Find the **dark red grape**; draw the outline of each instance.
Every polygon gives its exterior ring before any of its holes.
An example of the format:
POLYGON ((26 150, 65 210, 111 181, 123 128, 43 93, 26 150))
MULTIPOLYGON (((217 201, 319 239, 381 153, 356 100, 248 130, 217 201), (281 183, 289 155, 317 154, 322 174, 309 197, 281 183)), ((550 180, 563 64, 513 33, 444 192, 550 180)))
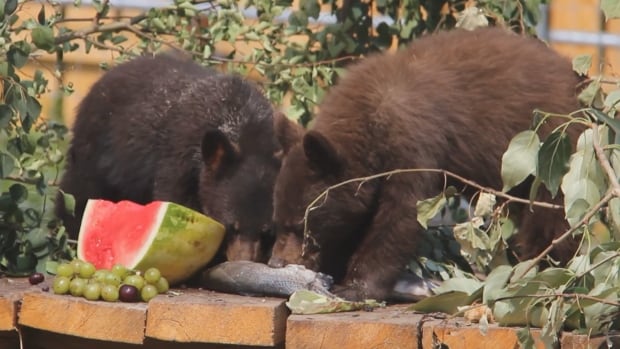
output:
POLYGON ((35 285, 40 283, 44 281, 45 280, 45 276, 42 273, 36 272, 29 276, 29 282, 31 285, 35 285))
POLYGON ((140 294, 139 289, 134 286, 125 284, 120 287, 119 292, 119 299, 123 302, 135 302, 139 300, 140 298, 140 294))

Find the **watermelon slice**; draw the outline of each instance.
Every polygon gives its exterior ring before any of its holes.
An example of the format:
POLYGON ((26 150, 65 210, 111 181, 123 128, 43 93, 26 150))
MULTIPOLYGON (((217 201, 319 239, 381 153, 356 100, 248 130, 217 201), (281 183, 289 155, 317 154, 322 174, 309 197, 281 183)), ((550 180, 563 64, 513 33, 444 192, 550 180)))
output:
POLYGON ((223 240, 225 229, 223 225, 209 217, 188 208, 171 202, 155 201, 146 205, 142 205, 129 201, 122 201, 115 203, 110 201, 90 199, 87 204, 82 220, 78 241, 78 258, 93 263, 97 269, 110 269, 114 264, 119 263, 131 269, 144 271, 150 267, 157 267, 170 283, 176 283, 186 279, 208 263, 214 256, 223 240))

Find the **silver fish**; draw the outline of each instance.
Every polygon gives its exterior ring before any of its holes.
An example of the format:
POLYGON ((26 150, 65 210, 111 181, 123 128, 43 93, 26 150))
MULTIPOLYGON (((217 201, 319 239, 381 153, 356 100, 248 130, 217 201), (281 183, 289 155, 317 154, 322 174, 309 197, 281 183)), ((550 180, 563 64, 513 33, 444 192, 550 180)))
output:
POLYGON ((265 264, 246 261, 229 261, 217 265, 204 271, 201 277, 201 283, 204 288, 220 292, 252 296, 265 296, 288 297, 297 290, 305 289, 328 296, 333 296, 329 291, 333 283, 333 278, 329 275, 307 269, 300 265, 290 265, 280 268, 271 268, 265 264))

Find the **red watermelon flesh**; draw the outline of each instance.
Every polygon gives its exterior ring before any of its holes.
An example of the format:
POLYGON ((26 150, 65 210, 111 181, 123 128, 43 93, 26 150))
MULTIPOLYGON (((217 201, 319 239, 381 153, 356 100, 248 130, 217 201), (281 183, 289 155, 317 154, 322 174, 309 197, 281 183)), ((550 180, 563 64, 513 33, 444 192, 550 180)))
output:
POLYGON ((213 258, 223 239, 224 227, 213 219, 193 210, 174 203, 158 201, 143 205, 128 201, 113 202, 104 200, 89 200, 83 216, 78 242, 78 258, 91 262, 99 269, 109 269, 115 264, 119 263, 129 268, 143 271, 151 267, 157 267, 171 283, 181 281, 189 276, 205 265, 213 258))

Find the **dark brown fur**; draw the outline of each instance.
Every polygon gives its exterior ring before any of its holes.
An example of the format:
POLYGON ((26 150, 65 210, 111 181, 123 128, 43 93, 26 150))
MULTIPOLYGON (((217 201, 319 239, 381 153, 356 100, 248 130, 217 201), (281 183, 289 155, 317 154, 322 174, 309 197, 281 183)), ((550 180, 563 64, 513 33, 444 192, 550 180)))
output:
POLYGON ((273 111, 269 102, 255 86, 239 77, 221 74, 204 68, 186 59, 170 55, 141 57, 113 68, 98 81, 80 104, 73 130, 73 137, 68 154, 67 168, 60 185, 61 190, 76 196, 76 214, 74 218, 65 211, 62 196, 58 196, 57 215, 62 218, 71 236, 76 238, 87 198, 101 198, 115 201, 130 200, 140 203, 161 200, 176 202, 210 215, 226 225, 229 242, 227 254, 229 259, 261 260, 260 240, 271 228, 273 184, 281 161, 274 155, 281 150, 273 133, 273 111))
MULTIPOLYGON (((485 186, 501 189, 500 166, 502 155, 513 135, 531 127, 534 108, 565 114, 579 108, 575 89, 580 79, 572 71, 570 62, 536 40, 515 35, 501 29, 484 28, 471 32, 459 30, 441 33, 416 40, 410 47, 394 54, 374 55, 351 67, 344 78, 327 94, 313 125, 293 146, 285 147, 286 154, 275 188, 274 214, 277 234, 270 265, 277 266, 292 263, 300 263, 334 275, 340 283, 337 293, 349 299, 386 298, 402 269, 413 256, 421 229, 416 217, 416 201, 437 195, 444 187, 444 177, 437 174, 401 174, 364 183, 361 187, 356 183, 330 191, 326 201, 309 213, 308 228, 317 248, 301 256, 301 235, 304 212, 307 205, 329 186, 351 178, 361 177, 396 169, 415 168, 446 169, 485 186)), ((535 207, 533 213, 526 213, 522 220, 517 243, 523 259, 531 257, 547 246, 555 236, 567 228, 562 211, 535 207)), ((552 252, 553 257, 566 261, 574 250, 574 245, 564 244, 552 252)), ((288 140, 300 131, 288 123, 275 131, 288 140)), ((513 193, 527 198, 527 185, 513 193)), ((552 125, 545 125, 540 132, 543 137, 549 133, 552 125)), ((540 198, 549 199, 549 193, 543 193, 540 198)))

